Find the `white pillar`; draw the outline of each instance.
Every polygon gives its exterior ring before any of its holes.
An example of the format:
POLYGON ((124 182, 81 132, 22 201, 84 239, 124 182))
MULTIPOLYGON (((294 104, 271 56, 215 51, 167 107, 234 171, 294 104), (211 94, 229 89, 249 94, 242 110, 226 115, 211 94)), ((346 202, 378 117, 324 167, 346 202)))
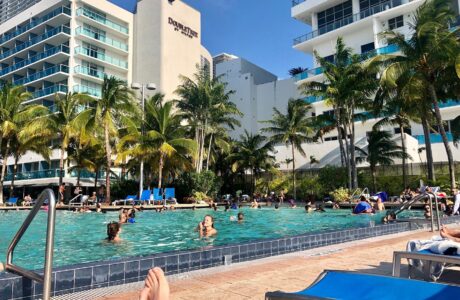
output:
POLYGON ((314 14, 313 12, 311 16, 312 20, 312 31, 314 31, 318 29, 318 22, 317 13, 315 12, 314 14))
POLYGON ((352 0, 352 11, 353 15, 358 13, 360 12, 359 1, 360 0, 352 0))
POLYGON ((384 45, 380 45, 380 42, 379 35, 383 30, 383 28, 381 20, 377 17, 373 17, 373 27, 374 41, 374 45, 375 49, 382 47, 384 45))

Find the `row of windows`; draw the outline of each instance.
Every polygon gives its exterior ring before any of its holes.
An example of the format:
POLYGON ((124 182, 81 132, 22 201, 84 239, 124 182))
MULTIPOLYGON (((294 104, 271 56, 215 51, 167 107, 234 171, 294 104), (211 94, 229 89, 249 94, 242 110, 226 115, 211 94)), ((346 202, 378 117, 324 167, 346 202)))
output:
POLYGON ((318 13, 318 27, 321 27, 326 25, 343 19, 352 15, 352 1, 350 0, 318 13))

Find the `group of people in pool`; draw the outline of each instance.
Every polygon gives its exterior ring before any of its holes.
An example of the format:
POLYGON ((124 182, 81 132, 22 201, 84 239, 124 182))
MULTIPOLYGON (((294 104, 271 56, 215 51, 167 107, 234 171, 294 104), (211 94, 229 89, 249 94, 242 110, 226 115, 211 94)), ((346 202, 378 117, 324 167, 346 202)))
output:
POLYGON ((377 211, 381 211, 385 210, 385 207, 382 201, 382 199, 378 198, 374 204, 371 204, 370 200, 363 195, 361 195, 359 201, 355 207, 353 209, 353 214, 372 214, 376 212, 377 211))

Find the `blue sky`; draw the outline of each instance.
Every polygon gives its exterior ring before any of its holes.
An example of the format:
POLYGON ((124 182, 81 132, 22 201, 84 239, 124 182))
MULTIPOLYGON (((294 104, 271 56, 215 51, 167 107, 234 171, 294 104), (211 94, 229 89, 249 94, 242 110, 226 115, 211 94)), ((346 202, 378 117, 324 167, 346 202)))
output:
MULTIPOLYGON (((288 78, 288 69, 295 67, 310 67, 312 63, 311 56, 292 49, 292 40, 296 37, 306 33, 310 30, 309 26, 292 19, 290 15, 291 0, 182 0, 200 11, 202 15, 202 44, 214 55, 224 52, 236 55, 246 59, 266 69, 281 78, 288 78)), ((110 0, 128 9, 133 7, 135 0, 110 0)))

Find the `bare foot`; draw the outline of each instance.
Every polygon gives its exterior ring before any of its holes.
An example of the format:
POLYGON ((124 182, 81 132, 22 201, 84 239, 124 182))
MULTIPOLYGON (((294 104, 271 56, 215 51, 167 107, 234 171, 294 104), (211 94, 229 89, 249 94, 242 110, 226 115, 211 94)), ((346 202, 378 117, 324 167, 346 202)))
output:
POLYGON ((145 280, 145 286, 140 295, 140 300, 169 300, 169 296, 170 292, 169 289, 169 285, 163 272, 161 268, 156 267, 150 270, 145 280))

